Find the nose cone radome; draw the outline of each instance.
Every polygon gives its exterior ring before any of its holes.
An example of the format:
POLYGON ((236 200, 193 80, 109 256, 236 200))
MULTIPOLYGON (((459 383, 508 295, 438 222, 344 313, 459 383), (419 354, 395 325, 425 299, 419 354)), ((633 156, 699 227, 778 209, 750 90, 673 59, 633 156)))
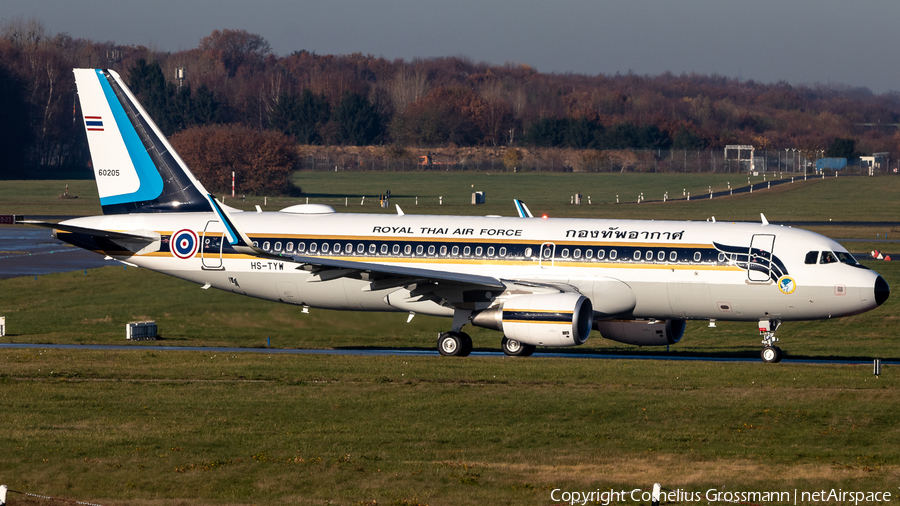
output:
POLYGON ((878 276, 875 282, 874 289, 874 293, 876 304, 879 306, 883 304, 888 298, 890 294, 890 289, 888 284, 882 276, 878 276))

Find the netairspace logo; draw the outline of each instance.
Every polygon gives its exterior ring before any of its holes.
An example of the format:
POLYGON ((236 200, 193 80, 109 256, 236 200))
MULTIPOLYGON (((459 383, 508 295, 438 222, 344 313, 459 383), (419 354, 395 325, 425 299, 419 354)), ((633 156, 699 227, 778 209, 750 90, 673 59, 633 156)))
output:
MULTIPOLYGON (((833 503, 860 505, 888 503, 892 502, 892 492, 868 492, 846 491, 839 489, 812 491, 745 491, 724 491, 716 489, 709 489, 704 492, 694 492, 678 489, 662 491, 659 497, 660 502, 670 502, 687 503, 691 502, 720 503, 779 503, 796 505, 800 504, 833 503)), ((605 506, 615 503, 649 503, 653 501, 652 492, 643 489, 623 490, 565 491, 558 488, 551 491, 550 498, 553 502, 574 505, 598 504, 605 506)))

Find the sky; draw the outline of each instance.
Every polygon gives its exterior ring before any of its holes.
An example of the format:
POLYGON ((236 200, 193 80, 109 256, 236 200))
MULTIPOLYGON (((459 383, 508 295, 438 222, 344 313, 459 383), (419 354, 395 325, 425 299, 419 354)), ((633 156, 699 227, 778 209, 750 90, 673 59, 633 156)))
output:
POLYGON ((648 0, 318 0, 156 0, 152 2, 127 0, 2 0, 0 20, 34 17, 42 21, 51 33, 68 32, 71 36, 126 45, 143 45, 170 52, 198 47, 199 41, 216 29, 243 29, 267 38, 275 54, 286 55, 302 49, 319 54, 369 54, 393 60, 463 55, 476 62, 527 64, 540 72, 598 74, 632 73, 653 76, 664 72, 710 74, 768 83, 818 84, 866 87, 878 94, 900 89, 900 2, 881 0, 648 0))

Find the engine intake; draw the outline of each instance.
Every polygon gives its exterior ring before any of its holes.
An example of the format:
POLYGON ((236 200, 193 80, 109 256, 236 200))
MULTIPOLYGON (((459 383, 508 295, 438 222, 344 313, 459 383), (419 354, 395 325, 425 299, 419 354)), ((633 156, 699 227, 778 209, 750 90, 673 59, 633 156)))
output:
POLYGON ((553 347, 577 346, 583 344, 588 338, 591 331, 593 312, 591 301, 585 296, 573 293, 554 293, 550 294, 538 294, 520 295, 509 298, 500 306, 482 311, 471 321, 474 325, 501 331, 507 338, 526 344, 553 347))
POLYGON ((622 343, 640 346, 660 346, 678 343, 684 334, 686 324, 686 320, 667 320, 663 321, 655 320, 605 320, 595 322, 595 327, 604 338, 622 343))

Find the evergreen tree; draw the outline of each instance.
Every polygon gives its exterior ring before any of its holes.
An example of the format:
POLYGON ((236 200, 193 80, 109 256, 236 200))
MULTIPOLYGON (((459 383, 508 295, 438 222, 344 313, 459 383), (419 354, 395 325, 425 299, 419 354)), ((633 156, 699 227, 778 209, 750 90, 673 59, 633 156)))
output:
POLYGON ((374 144, 380 140, 382 123, 376 107, 363 97, 357 93, 346 91, 334 111, 333 120, 338 124, 340 140, 344 144, 361 146, 374 144))
POLYGON ((27 155, 34 141, 33 132, 28 126, 29 122, 29 107, 26 98, 26 88, 24 82, 10 70, 0 63, 0 94, 3 98, 0 103, 0 150, 3 154, 3 163, 0 163, 0 177, 6 178, 15 177, 20 177, 24 175, 27 155))

